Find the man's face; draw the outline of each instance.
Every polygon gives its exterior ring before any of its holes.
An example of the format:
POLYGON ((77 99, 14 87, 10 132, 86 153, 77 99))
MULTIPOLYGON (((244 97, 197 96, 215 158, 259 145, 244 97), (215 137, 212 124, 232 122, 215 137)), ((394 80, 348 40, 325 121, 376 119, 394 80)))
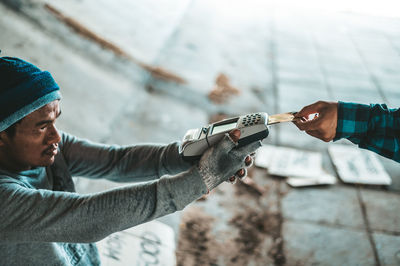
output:
POLYGON ((55 121, 61 113, 58 99, 33 112, 21 120, 21 122, 16 124, 16 132, 14 136, 8 136, 4 131, 0 133, 0 165, 14 171, 28 170, 34 167, 51 165, 54 161, 55 156, 58 151, 58 143, 60 142, 61 138, 55 126, 55 121))

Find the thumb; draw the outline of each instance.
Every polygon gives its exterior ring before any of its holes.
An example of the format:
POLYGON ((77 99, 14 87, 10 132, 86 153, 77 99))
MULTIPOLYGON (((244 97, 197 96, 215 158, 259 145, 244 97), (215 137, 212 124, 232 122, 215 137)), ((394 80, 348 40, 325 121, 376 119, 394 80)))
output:
POLYGON ((230 138, 235 142, 237 143, 240 138, 241 134, 240 130, 239 129, 235 129, 230 132, 229 133, 230 138))
POLYGON ((317 113, 319 113, 320 109, 319 103, 318 102, 304 107, 297 113, 295 115, 296 118, 304 118, 308 119, 309 115, 317 113))
POLYGON ((240 130, 236 129, 228 133, 230 134, 225 133, 225 135, 223 139, 217 144, 217 149, 222 152, 229 152, 234 148, 236 147, 241 134, 240 130))

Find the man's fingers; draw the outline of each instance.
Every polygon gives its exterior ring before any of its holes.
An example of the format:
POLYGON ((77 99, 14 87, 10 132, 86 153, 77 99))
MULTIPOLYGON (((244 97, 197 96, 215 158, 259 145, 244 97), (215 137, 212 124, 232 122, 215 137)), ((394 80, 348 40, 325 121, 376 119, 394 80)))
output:
POLYGON ((247 177, 248 171, 245 167, 244 169, 241 169, 245 172, 240 176, 239 175, 239 179, 242 181, 247 177))
POLYGON ((235 176, 231 176, 228 181, 233 184, 235 184, 237 180, 236 176, 234 175, 235 176))
POLYGON ((231 184, 235 184, 236 183, 238 179, 243 180, 246 178, 247 174, 247 169, 245 168, 243 168, 239 170, 235 173, 235 175, 230 177, 228 180, 231 184))
POLYGON ((239 138, 241 133, 240 130, 236 129, 228 133, 227 135, 226 133, 224 137, 217 145, 217 149, 223 152, 228 152, 230 151, 237 146, 239 138))
POLYGON ((310 105, 303 107, 300 111, 295 114, 295 118, 308 118, 308 116, 315 113, 319 113, 320 109, 320 102, 317 102, 310 105))
POLYGON ((300 130, 305 131, 317 130, 320 126, 322 119, 320 116, 317 117, 311 120, 299 120, 294 122, 294 123, 300 130))
POLYGON ((293 121, 293 122, 300 130, 305 131, 313 130, 317 129, 320 123, 321 117, 319 113, 320 113, 322 102, 317 102, 310 105, 303 107, 300 111, 295 114, 295 118, 299 118, 293 121), (317 114, 313 116, 312 117, 313 114, 317 114))
POLYGON ((241 168, 243 169, 238 170, 236 173, 236 175, 240 178, 244 177, 246 173, 245 169, 241 168))
POLYGON ((246 167, 248 167, 252 166, 253 162, 253 160, 251 156, 249 154, 245 159, 245 163, 246 167))

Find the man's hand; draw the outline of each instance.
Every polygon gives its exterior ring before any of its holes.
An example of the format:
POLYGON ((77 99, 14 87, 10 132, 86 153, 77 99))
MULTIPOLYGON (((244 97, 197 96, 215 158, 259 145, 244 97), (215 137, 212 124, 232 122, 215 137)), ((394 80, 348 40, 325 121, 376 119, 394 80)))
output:
POLYGON ((338 114, 338 102, 331 102, 320 101, 304 107, 295 115, 295 118, 299 118, 293 123, 301 130, 304 131, 308 134, 312 136, 322 140, 326 142, 333 140, 336 134, 337 120, 338 114))
POLYGON ((241 147, 237 147, 240 136, 240 130, 234 130, 228 134, 225 134, 224 138, 218 143, 207 150, 202 156, 197 167, 200 175, 205 182, 209 191, 211 190, 221 183, 228 180, 232 182, 237 178, 243 178, 246 176, 247 172, 246 168, 250 166, 253 161, 251 156, 261 145, 260 141, 255 142, 241 147))

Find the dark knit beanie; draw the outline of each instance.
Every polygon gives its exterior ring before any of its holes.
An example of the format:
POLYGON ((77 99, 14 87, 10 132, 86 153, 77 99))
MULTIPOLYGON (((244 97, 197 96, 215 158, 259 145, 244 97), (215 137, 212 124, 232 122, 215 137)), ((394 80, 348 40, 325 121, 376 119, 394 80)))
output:
POLYGON ((59 91, 59 87, 54 80, 49 72, 40 70, 40 69, 32 64, 18 58, 8 57, 0 57, 0 132, 3 131, 18 121, 34 111, 55 100, 61 99, 61 95, 59 91))

